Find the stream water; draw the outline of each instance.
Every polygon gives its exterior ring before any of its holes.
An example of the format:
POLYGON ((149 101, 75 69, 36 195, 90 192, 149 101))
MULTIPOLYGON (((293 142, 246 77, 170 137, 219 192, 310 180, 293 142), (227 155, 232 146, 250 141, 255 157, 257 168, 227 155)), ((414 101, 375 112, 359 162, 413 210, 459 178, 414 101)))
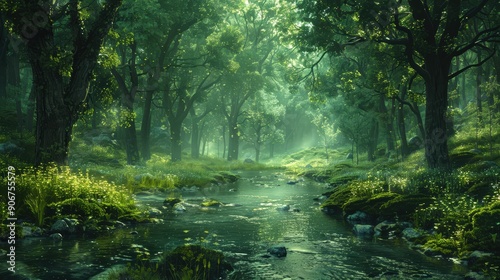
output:
POLYGON ((177 213, 162 207, 166 194, 149 194, 138 196, 138 203, 160 209, 163 223, 138 225, 132 228, 120 229, 98 237, 77 237, 65 236, 62 241, 54 241, 47 238, 26 238, 16 246, 16 275, 6 271, 6 261, 1 262, 0 279, 89 279, 110 268, 128 263, 140 252, 148 252, 152 258, 157 258, 162 252, 186 243, 201 244, 209 248, 222 250, 235 269, 230 279, 416 279, 420 278, 439 279, 463 279, 466 269, 449 261, 431 258, 409 249, 403 240, 365 240, 355 237, 351 231, 351 226, 320 211, 317 203, 312 199, 326 191, 325 185, 309 181, 303 181, 293 185, 286 184, 289 179, 283 174, 269 171, 241 172, 242 177, 238 182, 201 191, 183 192, 182 197, 187 203, 195 205, 200 203, 206 196, 229 204, 216 208, 187 207, 187 212, 177 213), (280 244, 288 249, 288 255, 283 258, 262 258, 268 247, 280 244), (301 211, 280 211, 276 209, 284 204, 301 211))

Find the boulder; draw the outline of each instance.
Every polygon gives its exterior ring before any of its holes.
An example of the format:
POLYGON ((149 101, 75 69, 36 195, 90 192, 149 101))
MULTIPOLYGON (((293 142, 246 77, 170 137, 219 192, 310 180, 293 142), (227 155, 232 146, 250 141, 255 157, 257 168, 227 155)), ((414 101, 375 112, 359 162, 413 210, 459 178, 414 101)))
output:
POLYGON ((390 236, 394 235, 398 228, 398 227, 395 223, 388 221, 383 221, 375 226, 374 229, 374 235, 377 237, 387 238, 390 236))
POLYGON ((422 234, 420 232, 413 228, 406 228, 402 231, 402 235, 405 239, 409 240, 413 240, 418 238, 421 237, 422 234))
POLYGON ((76 231, 76 226, 78 225, 78 221, 76 219, 72 219, 64 218, 65 219, 57 220, 51 227, 51 232, 59 233, 64 232, 72 233, 76 231))
POLYGON ((267 251, 270 255, 278 257, 285 257, 287 256, 287 252, 286 247, 285 247, 281 245, 277 245, 275 246, 270 247, 272 248, 267 249, 267 251))
POLYGON ((365 213, 360 211, 356 211, 355 213, 348 216, 347 217, 347 221, 352 224, 363 224, 370 223, 372 219, 369 215, 365 213))
POLYGON ((276 208, 278 211, 289 211, 290 209, 290 205, 283 205, 276 208))
POLYGON ((163 203, 164 207, 165 206, 173 207, 176 203, 177 204, 181 202, 181 199, 177 198, 166 198, 163 203))
POLYGON ((41 228, 40 227, 22 226, 22 236, 25 237, 38 237, 42 236, 43 232, 41 228))
POLYGON ((291 180, 286 183, 289 185, 294 185, 298 183, 298 181, 296 180, 291 180))
POLYGON ((374 235, 374 227, 371 225, 356 224, 353 228, 353 232, 359 237, 370 238, 374 235))
POLYGON ((252 159, 248 158, 247 157, 244 161, 244 163, 248 163, 249 164, 254 163, 254 161, 252 159))
POLYGON ((151 207, 148 211, 149 217, 157 217, 162 215, 163 214, 161 210, 157 209, 158 208, 151 207))
POLYGON ((177 203, 173 206, 173 210, 176 212, 185 212, 186 210, 185 206, 181 203, 177 203))
POLYGON ((54 240, 62 240, 63 236, 59 233, 53 233, 55 234, 51 234, 49 237, 54 240))

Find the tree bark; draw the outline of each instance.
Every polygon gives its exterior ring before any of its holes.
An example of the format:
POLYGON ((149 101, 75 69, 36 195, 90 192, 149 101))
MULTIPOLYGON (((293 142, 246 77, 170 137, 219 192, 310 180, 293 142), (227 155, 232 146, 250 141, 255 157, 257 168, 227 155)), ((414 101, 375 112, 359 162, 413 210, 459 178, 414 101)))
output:
POLYGON ((229 161, 238 160, 239 150, 239 138, 240 138, 238 125, 237 121, 233 118, 230 118, 228 121, 229 136, 228 151, 228 156, 227 160, 229 161))
POLYGON ((174 121, 170 122, 171 144, 171 160, 174 162, 180 161, 182 158, 182 142, 181 138, 182 122, 174 121))
POLYGON ((451 64, 451 59, 443 55, 430 55, 425 58, 425 69, 429 74, 425 80, 426 98, 425 133, 424 146, 425 144, 425 157, 430 168, 450 168, 450 162, 448 153, 447 136, 447 126, 446 117, 448 105, 448 75, 451 64))
POLYGON ((141 151, 142 157, 144 161, 151 159, 150 139, 151 129, 151 111, 153 95, 153 90, 148 90, 146 94, 143 112, 143 116, 141 126, 141 151))

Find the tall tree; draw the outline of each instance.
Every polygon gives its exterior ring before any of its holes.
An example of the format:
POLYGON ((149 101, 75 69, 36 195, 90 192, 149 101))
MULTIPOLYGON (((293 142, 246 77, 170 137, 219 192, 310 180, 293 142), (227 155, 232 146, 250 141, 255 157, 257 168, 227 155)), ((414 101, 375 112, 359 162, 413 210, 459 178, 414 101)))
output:
POLYGON ((101 45, 111 26, 122 0, 110 0, 93 3, 87 10, 81 1, 73 0, 68 1, 67 5, 50 5, 53 1, 15 0, 7 0, 5 7, 9 16, 8 20, 13 26, 14 30, 26 44, 28 57, 32 69, 36 99, 36 137, 35 160, 36 165, 48 162, 55 162, 59 164, 67 164, 68 148, 74 124, 85 109, 82 105, 87 96, 89 84, 92 78, 92 71, 96 67, 101 45), (91 16, 84 17, 84 13, 91 16))

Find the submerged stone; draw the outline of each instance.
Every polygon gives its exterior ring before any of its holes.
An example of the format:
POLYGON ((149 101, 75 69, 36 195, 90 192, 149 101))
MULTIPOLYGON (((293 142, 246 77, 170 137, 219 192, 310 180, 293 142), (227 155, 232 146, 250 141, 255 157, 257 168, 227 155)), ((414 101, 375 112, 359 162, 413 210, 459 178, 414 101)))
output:
POLYGON ((267 251, 270 255, 278 257, 286 257, 287 255, 287 251, 286 247, 285 247, 281 245, 277 245, 272 247, 268 249, 267 250, 267 251))

